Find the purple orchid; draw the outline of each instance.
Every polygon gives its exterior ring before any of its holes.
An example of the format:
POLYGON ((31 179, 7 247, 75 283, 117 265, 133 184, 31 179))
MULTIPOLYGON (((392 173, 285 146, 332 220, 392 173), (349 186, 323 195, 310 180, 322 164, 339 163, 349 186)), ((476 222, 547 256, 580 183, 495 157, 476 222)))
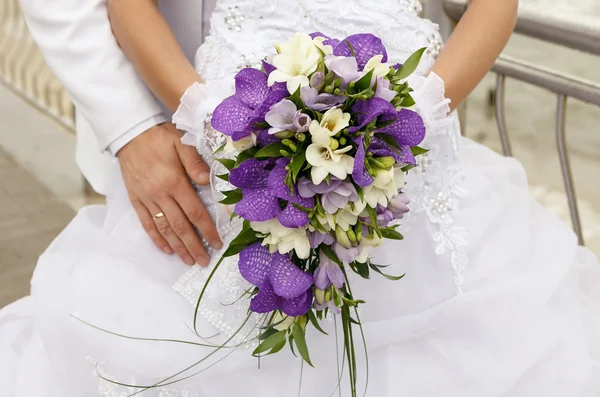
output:
POLYGON ((272 106, 265 116, 265 120, 271 127, 268 132, 271 135, 284 131, 301 132, 305 132, 309 129, 311 118, 307 115, 298 110, 296 105, 292 101, 285 99, 280 102, 272 106))
POLYGON ((236 93, 224 101, 215 109, 212 119, 212 125, 214 129, 230 137, 234 140, 238 140, 244 138, 253 132, 257 132, 254 126, 258 123, 262 122, 270 107, 290 95, 286 90, 269 88, 267 83, 268 75, 259 70, 251 68, 244 68, 235 77, 236 93))
POLYGON ((329 45, 333 47, 335 47, 341 42, 338 40, 330 37, 320 32, 314 32, 310 34, 310 37, 314 39, 314 38, 318 37, 322 37, 326 40, 322 43, 325 45, 329 45))
POLYGON ((352 57, 353 55, 357 62, 359 71, 362 71, 369 60, 376 55, 383 55, 382 62, 384 63, 388 61, 387 51, 381 39, 372 34, 365 33, 352 35, 341 41, 338 45, 334 47, 333 54, 336 56, 352 57))
POLYGON ((321 290, 326 290, 332 283, 337 288, 342 288, 345 282, 345 277, 343 272, 339 265, 334 262, 322 252, 320 254, 320 263, 314 274, 314 283, 317 288, 321 290))
POLYGON ((416 146, 424 139, 426 131, 422 118, 416 112, 406 109, 397 110, 385 99, 375 97, 365 101, 358 101, 353 108, 353 112, 358 114, 357 125, 348 129, 352 134, 361 130, 374 120, 382 122, 390 121, 390 124, 373 132, 390 136, 402 150, 396 150, 380 139, 374 137, 369 147, 365 149, 363 139, 360 135, 354 140, 357 145, 353 174, 354 181, 361 187, 365 187, 373 182, 373 178, 366 170, 364 162, 367 151, 379 156, 392 156, 398 163, 415 164, 415 158, 410 150, 411 146, 416 146))
POLYGON ((236 204, 235 211, 241 217, 249 221, 261 222, 277 218, 282 225, 289 228, 297 228, 306 226, 309 222, 308 214, 295 207, 293 203, 306 208, 314 208, 314 198, 304 198, 299 195, 296 186, 292 195, 289 188, 285 183, 287 172, 286 168, 290 159, 280 158, 275 163, 271 160, 260 161, 255 159, 248 159, 230 171, 229 180, 232 185, 242 190, 242 200, 236 204), (288 202, 284 209, 281 209, 280 200, 284 200, 288 202))
POLYGON ((346 96, 336 96, 332 94, 324 93, 319 94, 319 92, 316 88, 306 87, 301 88, 301 98, 306 107, 319 112, 323 112, 341 104, 346 100, 346 96))
POLYGON ((287 315, 293 317, 301 316, 310 310, 313 300, 312 286, 314 281, 312 276, 298 268, 287 255, 276 253, 271 254, 267 248, 258 243, 254 243, 240 251, 238 267, 243 278, 253 285, 259 288, 258 294, 252 299, 250 307, 254 313, 269 313, 277 309, 281 310, 287 315))
POLYGON ((322 233, 318 231, 312 232, 307 231, 307 235, 311 248, 315 249, 316 248, 323 244, 328 245, 332 245, 335 241, 335 237, 330 233, 322 233))
POLYGON ((330 214, 334 214, 340 209, 345 208, 349 202, 354 202, 358 201, 358 194, 354 185, 350 182, 342 181, 338 178, 332 176, 329 182, 325 181, 322 182, 318 185, 313 184, 310 180, 304 177, 300 179, 298 186, 300 196, 306 198, 313 197, 318 194, 321 195, 321 202, 324 210, 330 214))

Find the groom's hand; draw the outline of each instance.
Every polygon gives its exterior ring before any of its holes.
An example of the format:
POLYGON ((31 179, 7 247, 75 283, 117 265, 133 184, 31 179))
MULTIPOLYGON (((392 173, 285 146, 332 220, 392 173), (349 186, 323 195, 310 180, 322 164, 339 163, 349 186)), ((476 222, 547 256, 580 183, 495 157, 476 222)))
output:
POLYGON ((213 221, 191 184, 189 178, 202 185, 209 185, 209 169, 193 147, 183 145, 180 141, 182 134, 172 123, 164 123, 148 130, 134 139, 119 151, 118 155, 122 172, 130 199, 144 228, 156 245, 167 254, 175 252, 185 263, 205 265, 209 264, 209 256, 193 226, 196 226, 209 244, 216 248, 220 248, 222 243, 213 221))

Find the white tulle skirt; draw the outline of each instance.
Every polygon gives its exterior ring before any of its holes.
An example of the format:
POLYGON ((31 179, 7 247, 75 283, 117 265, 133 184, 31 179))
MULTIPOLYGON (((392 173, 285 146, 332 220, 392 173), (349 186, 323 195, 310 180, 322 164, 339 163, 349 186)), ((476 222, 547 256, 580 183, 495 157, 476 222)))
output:
MULTIPOLYGON (((353 279, 354 295, 367 301, 361 312, 369 358, 369 397, 417 396, 422 397, 592 397, 600 395, 600 265, 594 255, 578 245, 571 230, 529 198, 525 174, 519 162, 498 155, 464 138, 462 156, 466 172, 462 208, 457 222, 469 229, 469 245, 465 248, 469 265, 463 271, 462 295, 456 292, 454 272, 446 255, 437 255, 428 224, 419 218, 403 242, 388 242, 377 251, 375 263, 390 264, 389 273, 406 273, 405 279, 394 282, 375 276, 371 280, 353 279)), ((41 257, 32 282, 32 295, 0 311, 0 395, 14 397, 127 396, 140 389, 119 386, 101 379, 98 374, 125 384, 152 385, 211 354, 212 348, 167 342, 133 340, 109 334, 82 323, 78 318, 112 332, 138 337, 180 339, 206 344, 190 331, 194 306, 172 287, 188 268, 175 258, 157 251, 142 229, 121 185, 109 199, 109 205, 84 208, 41 257)), ((328 322, 329 337, 312 332, 307 339, 315 368, 301 365, 288 349, 257 361, 246 348, 223 349, 193 369, 204 371, 186 381, 146 391, 143 396, 261 397, 348 396, 347 380, 342 378, 337 392, 338 372, 344 364, 335 334, 335 319, 328 322)), ((198 333, 216 344, 223 338, 202 316, 198 320, 198 333)), ((367 369, 363 366, 359 373, 359 396, 366 381, 367 369)), ((366 362, 363 352, 357 352, 359 362, 366 362)))

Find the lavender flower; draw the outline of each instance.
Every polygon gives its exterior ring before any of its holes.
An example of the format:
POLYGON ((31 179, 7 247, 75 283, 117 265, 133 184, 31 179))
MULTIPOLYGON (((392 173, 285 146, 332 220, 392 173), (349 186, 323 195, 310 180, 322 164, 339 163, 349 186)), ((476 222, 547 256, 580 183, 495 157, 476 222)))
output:
POLYGON ((302 132, 307 132, 312 118, 298 110, 296 106, 292 101, 286 99, 272 106, 265 116, 265 119, 268 124, 272 126, 269 130, 269 134, 273 135, 283 131, 302 132))
POLYGON ((389 201, 388 205, 388 209, 391 213, 395 219, 402 219, 407 212, 409 212, 409 208, 408 205, 410 201, 407 195, 403 193, 395 196, 389 201))
POLYGON ((314 274, 314 283, 317 288, 323 290, 327 289, 332 283, 337 288, 342 288, 345 282, 345 277, 339 265, 334 262, 321 251, 320 258, 320 264, 314 274))
POLYGON ((355 258, 359 256, 361 252, 362 248, 362 243, 356 246, 352 246, 348 248, 343 247, 340 243, 336 242, 333 245, 333 250, 336 255, 343 263, 348 264, 354 262, 355 258))
POLYGON ((328 110, 344 102, 346 98, 343 96, 336 96, 331 94, 325 93, 318 94, 320 93, 316 88, 304 87, 301 90, 301 98, 304 104, 310 109, 321 112, 328 110))
POLYGON ((397 92, 390 89, 391 82, 389 80, 382 77, 377 78, 377 85, 375 97, 383 99, 390 102, 397 96, 397 92))
POLYGON ((346 207, 349 202, 356 202, 359 198, 355 187, 351 182, 343 181, 333 176, 332 175, 329 184, 325 181, 324 181, 317 185, 313 184, 310 180, 304 177, 300 179, 298 186, 300 196, 304 198, 311 198, 318 194, 321 194, 321 203, 326 212, 330 214, 335 214, 338 210, 346 207))
POLYGON ((307 236, 311 247, 314 249, 318 247, 322 244, 329 245, 333 244, 336 241, 331 233, 322 233, 318 231, 313 232, 307 232, 307 236))

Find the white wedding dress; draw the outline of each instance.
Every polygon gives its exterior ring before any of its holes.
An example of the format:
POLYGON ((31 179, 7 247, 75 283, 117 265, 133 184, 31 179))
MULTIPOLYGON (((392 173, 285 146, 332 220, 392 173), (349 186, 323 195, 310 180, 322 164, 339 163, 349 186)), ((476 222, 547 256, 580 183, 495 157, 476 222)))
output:
MULTIPOLYGON (((403 280, 393 282, 377 276, 368 281, 352 277, 354 295, 366 301, 361 313, 369 355, 369 397, 594 397, 600 395, 600 265, 594 255, 579 246, 572 231, 530 198, 522 165, 461 137, 453 115, 447 118, 442 86, 428 87, 421 77, 429 70, 442 44, 435 24, 418 18, 418 0, 222 0, 213 15, 211 34, 197 54, 198 71, 207 81, 231 80, 239 68, 257 66, 261 58, 296 31, 319 32, 339 39, 356 32, 371 32, 382 38, 393 62, 402 62, 420 47, 429 47, 414 81, 424 117, 432 126, 423 145, 431 150, 410 173, 406 190, 412 200, 410 216, 404 219, 404 242, 387 242, 376 251, 375 263, 390 264, 389 274, 407 274, 403 280)), ((102 376, 124 384, 153 385, 209 355, 214 349, 186 344, 128 339, 99 330, 77 319, 109 331, 135 337, 176 339, 205 343, 191 332, 195 300, 209 270, 185 266, 176 257, 163 254, 148 239, 129 203, 120 174, 116 174, 108 206, 85 207, 41 257, 32 282, 32 295, 0 311, 0 397, 33 397, 128 396, 140 390, 102 380, 102 376)), ((287 350, 257 361, 248 348, 224 349, 185 374, 204 369, 198 376, 142 392, 142 396, 240 397, 350 396, 345 378, 338 383, 338 367, 344 363, 336 358, 335 320, 328 320, 329 337, 309 332, 308 344, 316 369, 305 366, 287 350)), ((224 341, 246 316, 247 300, 236 301, 245 286, 232 261, 215 278, 198 317, 198 332, 212 344, 224 341)), ((359 371, 358 388, 361 396, 367 372, 364 366, 359 371)), ((201 189, 201 197, 215 210, 210 190, 201 189)))

